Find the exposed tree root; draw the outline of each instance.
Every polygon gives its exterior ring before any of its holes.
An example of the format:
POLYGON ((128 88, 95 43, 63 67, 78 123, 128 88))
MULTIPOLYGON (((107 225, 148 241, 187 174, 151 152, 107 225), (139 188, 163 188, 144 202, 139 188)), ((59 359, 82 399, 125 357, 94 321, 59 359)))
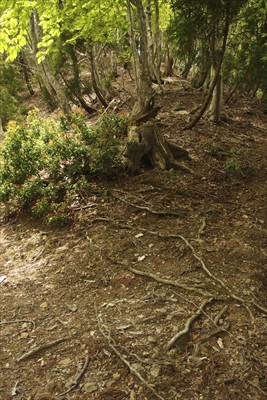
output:
POLYGON ((30 351, 27 353, 26 353, 17 359, 18 362, 23 361, 35 355, 41 351, 51 347, 58 344, 62 342, 70 339, 70 335, 66 337, 60 338, 54 341, 41 345, 42 346, 35 347, 30 351))
POLYGON ((195 314, 188 319, 185 325, 184 329, 175 334, 172 338, 167 344, 165 348, 166 350, 170 350, 178 340, 189 332, 191 325, 201 314, 202 316, 203 309, 207 304, 211 303, 214 299, 211 297, 203 302, 199 308, 196 314, 195 314))
MULTIPOLYGON (((169 280, 164 278, 162 278, 152 273, 147 272, 138 270, 127 265, 116 260, 111 259, 112 261, 113 262, 118 264, 130 271, 136 275, 143 276, 150 278, 160 283, 167 285, 178 287, 188 291, 195 292, 196 292, 206 297, 211 297, 215 298, 214 295, 199 288, 194 286, 189 286, 185 284, 183 284, 173 280, 169 280)), ((221 301, 221 298, 216 297, 216 299, 220 299, 221 301)))
POLYGON ((176 169, 185 172, 194 173, 191 169, 183 164, 179 163, 176 158, 190 159, 188 152, 184 149, 169 143, 161 133, 156 123, 154 122, 147 122, 140 126, 134 126, 130 128, 128 135, 128 142, 126 150, 124 154, 128 161, 129 169, 131 174, 134 174, 140 171, 142 164, 148 164, 154 168, 157 168, 162 170, 169 169, 176 169))
POLYGON ((160 211, 154 210, 151 208, 147 206, 142 206, 129 201, 117 195, 116 192, 124 193, 126 194, 125 192, 117 191, 113 190, 110 192, 112 196, 121 201, 124 202, 124 203, 136 208, 147 211, 152 214, 157 215, 165 215, 180 216, 181 214, 181 213, 169 210, 164 210, 160 211))
POLYGON ((98 325, 99 330, 102 335, 107 341, 110 348, 129 369, 144 385, 151 392, 152 392, 155 397, 161 400, 165 400, 162 396, 158 394, 155 390, 143 377, 126 358, 118 351, 117 346, 115 341, 110 335, 108 327, 102 324, 101 323, 99 315, 97 312, 97 310, 95 306, 96 313, 96 317, 98 325), (107 331, 108 333, 105 332, 107 331))
POLYGON ((85 361, 81 370, 77 376, 74 380, 72 384, 69 389, 68 389, 64 392, 63 392, 56 396, 55 400, 59 400, 72 391, 78 386, 81 379, 85 373, 89 364, 90 358, 90 357, 88 354, 85 360, 85 361))

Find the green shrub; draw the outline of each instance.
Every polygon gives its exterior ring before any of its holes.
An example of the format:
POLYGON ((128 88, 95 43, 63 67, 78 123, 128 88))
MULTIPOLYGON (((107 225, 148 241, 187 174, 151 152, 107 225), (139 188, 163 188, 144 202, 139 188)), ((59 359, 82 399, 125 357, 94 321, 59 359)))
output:
POLYGON ((18 94, 20 90, 19 73, 15 67, 10 64, 5 64, 0 61, 0 116, 3 126, 5 127, 8 121, 19 115, 24 113, 25 109, 20 100, 18 94))
POLYGON ((61 116, 59 123, 49 119, 44 119, 40 117, 37 110, 30 112, 24 124, 20 125, 14 122, 10 123, 5 134, 5 138, 0 147, 0 201, 6 205, 7 210, 20 210, 27 207, 37 216, 46 218, 49 222, 66 223, 69 219, 70 206, 77 203, 81 197, 85 196, 89 189, 90 176, 97 174, 103 176, 114 172, 120 165, 120 150, 124 132, 126 128, 126 121, 113 115, 105 115, 95 127, 87 127, 81 115, 61 116))

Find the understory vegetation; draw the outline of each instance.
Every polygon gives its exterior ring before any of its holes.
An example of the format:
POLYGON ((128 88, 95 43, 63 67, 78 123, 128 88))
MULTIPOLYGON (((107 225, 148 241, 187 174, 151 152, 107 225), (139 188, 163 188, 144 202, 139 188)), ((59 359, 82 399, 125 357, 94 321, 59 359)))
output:
POLYGON ((121 150, 126 127, 126 120, 111 114, 103 115, 94 127, 87 126, 81 114, 73 114, 67 117, 61 114, 58 123, 50 118, 42 118, 37 110, 30 112, 24 124, 18 124, 14 121, 9 123, 0 151, 0 201, 4 203, 8 212, 21 210, 27 208, 38 216, 43 217, 49 222, 57 222, 63 224, 69 221, 71 209, 77 205, 83 194, 89 190, 91 177, 95 175, 102 176, 108 176, 115 173, 121 166, 121 150))

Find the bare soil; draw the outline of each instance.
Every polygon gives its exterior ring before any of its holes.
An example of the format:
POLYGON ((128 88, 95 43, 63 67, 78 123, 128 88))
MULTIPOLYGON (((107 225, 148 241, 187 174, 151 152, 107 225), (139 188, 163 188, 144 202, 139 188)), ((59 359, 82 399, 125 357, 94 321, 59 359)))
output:
POLYGON ((15 399, 53 400, 57 399, 140 400, 169 399, 180 400, 264 400, 267 393, 266 315, 267 303, 267 214, 266 210, 267 162, 267 110, 259 102, 240 97, 232 100, 225 108, 224 122, 217 127, 205 119, 190 131, 182 131, 188 112, 201 102, 202 95, 180 81, 166 83, 163 97, 158 96, 157 101, 162 107, 158 117, 160 129, 168 139, 188 150, 192 160, 185 162, 195 174, 176 171, 160 171, 146 168, 136 177, 121 176, 107 182, 95 182, 79 210, 74 211, 74 225, 63 229, 48 227, 24 214, 12 220, 2 219, 0 233, 0 397, 4 400, 15 399))

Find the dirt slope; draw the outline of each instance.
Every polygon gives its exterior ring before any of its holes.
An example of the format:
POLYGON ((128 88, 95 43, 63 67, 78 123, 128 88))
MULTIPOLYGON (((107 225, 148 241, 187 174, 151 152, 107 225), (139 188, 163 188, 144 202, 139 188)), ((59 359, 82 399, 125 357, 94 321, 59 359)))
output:
POLYGON ((11 220, 2 220, 0 234, 0 396, 2 400, 14 399, 64 399, 139 400, 152 399, 212 400, 265 399, 267 391, 266 369, 267 365, 266 344, 267 228, 266 195, 267 176, 266 145, 267 120, 266 109, 258 103, 242 99, 231 103, 225 110, 226 118, 222 125, 215 126, 205 120, 189 133, 181 130, 188 112, 201 101, 201 95, 176 84, 165 85, 165 97, 161 99, 160 128, 169 139, 189 150, 192 160, 188 165, 195 171, 195 175, 172 171, 145 170, 134 178, 125 177, 109 182, 99 183, 81 206, 87 206, 75 212, 75 222, 70 228, 51 229, 24 216, 11 220))

